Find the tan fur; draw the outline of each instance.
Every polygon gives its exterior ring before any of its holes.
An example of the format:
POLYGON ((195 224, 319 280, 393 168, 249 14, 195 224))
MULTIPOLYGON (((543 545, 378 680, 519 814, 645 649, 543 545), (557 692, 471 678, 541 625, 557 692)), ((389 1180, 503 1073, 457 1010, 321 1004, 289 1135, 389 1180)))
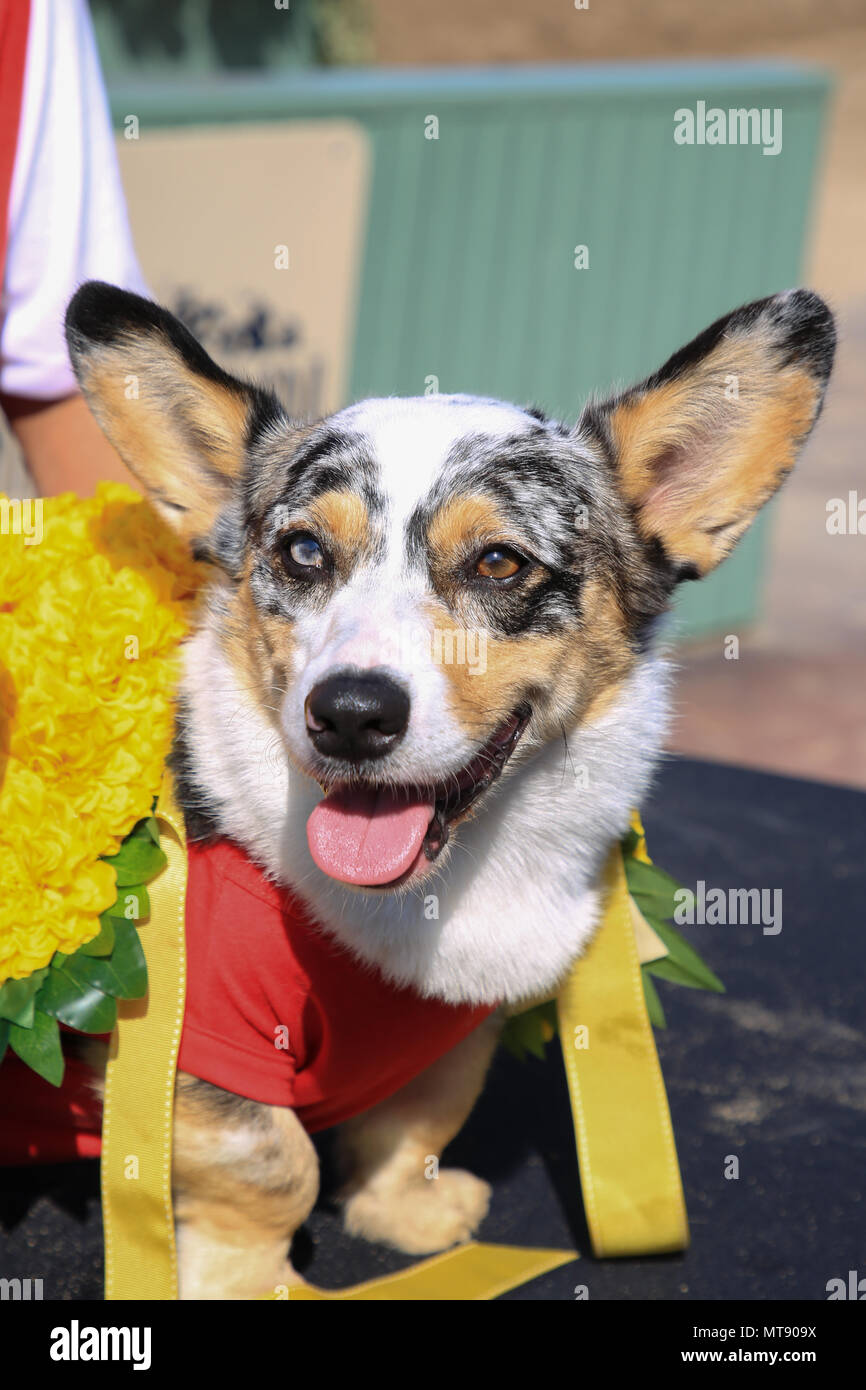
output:
MULTIPOLYGON (((443 662, 441 669, 448 682, 448 698, 451 714, 474 736, 484 738, 513 711, 527 690, 527 677, 531 674, 536 718, 549 721, 545 734, 566 731, 588 715, 589 707, 610 697, 633 665, 634 654, 628 642, 623 617, 609 588, 598 579, 587 583, 582 600, 583 619, 578 627, 554 634, 509 637, 486 633, 486 670, 476 672, 468 662, 443 662)), ((425 608, 433 630, 454 625, 454 615, 439 600, 429 600, 425 608)))
POLYGON ((178 1246, 180 1296, 185 1299, 255 1298, 300 1282, 289 1261, 289 1248, 293 1234, 310 1213, 319 1191, 318 1160, 312 1143, 292 1109, 255 1105, 255 1120, 250 1119, 251 1102, 241 1102, 244 1108, 237 1119, 223 1115, 208 1102, 207 1088, 180 1072, 176 1089, 173 1166, 174 1204, 178 1246))
POLYGON ((363 501, 354 493, 334 490, 323 494, 315 500, 308 510, 314 532, 324 540, 335 555, 338 570, 349 571, 358 558, 371 549, 372 537, 369 514, 363 501))
MULTIPOLYGON (((443 661, 441 668, 447 679, 450 712, 473 737, 484 738, 509 715, 526 692, 527 674, 532 673, 537 718, 549 714, 548 733, 569 729, 588 714, 589 706, 600 713, 630 669, 634 661, 619 608, 608 587, 597 581, 588 583, 582 601, 583 617, 579 627, 558 634, 505 637, 486 630, 486 669, 482 673, 466 661, 443 661)), ((467 494, 448 500, 433 517, 427 532, 438 589, 448 598, 447 577, 469 554, 489 543, 510 543, 520 548, 521 541, 491 499, 481 494, 467 494)), ((450 631, 455 625, 455 613, 445 600, 430 598, 425 605, 432 631, 450 631)), ((466 627, 472 626, 469 613, 462 615, 466 627)))
POLYGON ((703 575, 724 558, 793 465, 797 447, 813 422, 820 396, 818 383, 802 368, 773 369, 771 348, 754 335, 747 339, 729 338, 682 377, 621 403, 611 413, 611 428, 624 496, 638 508, 638 525, 646 537, 659 536, 673 560, 694 564, 703 575), (739 397, 727 395, 735 377, 739 397))
MULTIPOLYGON (((249 555, 237 590, 228 601, 221 631, 221 643, 239 682, 274 723, 279 698, 285 691, 295 644, 292 625, 281 618, 261 613, 253 601, 248 582, 255 559, 249 555)), ((368 512, 362 501, 353 494, 333 491, 322 495, 311 507, 307 519, 297 523, 299 529, 312 526, 335 554, 338 569, 351 570, 361 553, 373 544, 368 512)))
MULTIPOLYGON (((271 1293, 279 1297, 304 1281, 292 1267, 289 1254, 292 1237, 311 1212, 319 1192, 319 1167, 315 1147, 292 1109, 239 1100, 180 1071, 176 1081, 173 1138, 173 1196, 179 1267, 179 1290, 182 1300, 254 1299, 271 1293)), ((464 1170, 437 1168, 443 1150, 463 1126, 479 1095, 503 1025, 500 1015, 491 1015, 472 1034, 388 1099, 339 1127, 338 1154, 345 1181, 341 1192, 347 1230, 412 1254, 429 1253, 469 1239, 487 1213, 490 1186, 464 1170)), ((101 1094, 107 1048, 74 1038, 77 1053, 95 1068, 93 1085, 101 1094)))
POLYGON ((438 1169, 438 1157, 464 1124, 477 1099, 499 1037, 501 1020, 493 1014, 475 1031, 397 1093, 341 1127, 338 1140, 341 1163, 349 1175, 342 1191, 347 1231, 413 1254, 431 1253, 469 1238, 486 1213, 490 1196, 490 1186, 464 1170, 438 1169))
POLYGON ((261 613, 255 604, 248 585, 249 570, 252 562, 248 561, 246 574, 234 594, 228 599, 220 633, 220 641, 238 682, 276 727, 279 700, 285 691, 295 643, 292 626, 281 619, 261 613))
POLYGON ((94 350, 82 366, 86 395, 99 424, 131 471, 143 482, 162 515, 190 542, 207 535, 226 500, 231 482, 241 474, 248 405, 243 392, 231 390, 191 371, 160 337, 132 337, 120 346, 94 350), (187 433, 178 422, 178 405, 195 434, 187 433), (169 400, 175 401, 175 409, 166 408, 169 400))
POLYGON ((509 536, 510 527, 491 499, 481 494, 466 494, 449 500, 440 507, 431 520, 428 530, 428 537, 435 567, 439 561, 443 572, 452 571, 470 548, 494 541, 505 541, 509 536))
MULTIPOLYGON (((312 1210, 318 1191, 318 1160, 311 1141, 292 1110, 231 1100, 227 1112, 214 1102, 213 1089, 180 1072, 176 1086, 173 1180, 178 1246, 180 1296, 185 1299, 253 1298, 303 1282, 290 1265, 289 1249, 293 1235, 312 1210)), ((462 1170, 438 1170, 438 1158, 465 1122, 479 1094, 499 1035, 501 1021, 491 1016, 465 1040, 393 1096, 340 1128, 340 1161, 349 1175, 343 1190, 347 1229, 411 1253, 428 1253, 469 1238, 486 1213, 490 1194, 489 1185, 462 1170)))

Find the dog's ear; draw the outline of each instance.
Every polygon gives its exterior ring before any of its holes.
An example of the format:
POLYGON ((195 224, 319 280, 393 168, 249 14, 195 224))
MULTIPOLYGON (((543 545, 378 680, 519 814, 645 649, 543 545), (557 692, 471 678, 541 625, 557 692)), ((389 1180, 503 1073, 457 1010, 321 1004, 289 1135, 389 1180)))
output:
POLYGON ((677 353, 648 380, 602 404, 590 403, 575 429, 599 440, 616 469, 620 491, 632 508, 640 534, 653 545, 661 544, 678 578, 703 576, 725 557, 790 470, 819 413, 834 354, 835 336, 832 314, 818 295, 806 290, 794 290, 752 303, 720 319, 677 353))
POLYGON ((246 445, 253 434, 283 414, 273 394, 239 381, 218 367, 184 326, 170 312, 137 295, 94 280, 83 285, 70 302, 66 316, 66 334, 70 357, 80 387, 99 425, 131 471, 142 482, 156 507, 171 525, 183 535, 193 549, 207 549, 207 539, 223 509, 232 501, 244 469, 246 445))

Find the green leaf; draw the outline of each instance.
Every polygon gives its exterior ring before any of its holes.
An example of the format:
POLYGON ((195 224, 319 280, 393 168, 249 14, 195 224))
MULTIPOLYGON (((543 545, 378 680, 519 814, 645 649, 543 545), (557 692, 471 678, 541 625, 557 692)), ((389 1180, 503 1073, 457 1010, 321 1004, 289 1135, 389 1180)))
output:
POLYGON ((104 1033, 112 1031, 117 1019, 117 1001, 91 985, 82 984, 68 969, 62 967, 50 972, 37 997, 37 1008, 81 1032, 88 1033, 104 1033))
MULTIPOLYGON (((647 920, 663 941, 669 952, 668 961, 689 976, 693 987, 721 993, 725 993, 725 987, 716 975, 705 965, 700 956, 672 925, 648 914, 647 920)), ((653 966, 661 966, 663 962, 653 962, 653 966)))
POLYGON ((114 904, 106 910, 105 917, 130 921, 143 921, 150 915, 150 904, 149 895, 144 884, 130 884, 123 887, 114 904), (126 908, 130 894, 138 899, 138 914, 133 919, 127 916, 126 908))
POLYGON ((152 840, 149 835, 138 836, 134 833, 125 839, 117 855, 104 860, 115 869, 118 888, 128 885, 135 885, 151 880, 167 862, 164 852, 152 840))
POLYGON ((160 836, 158 822, 156 818, 152 815, 140 823, 149 838, 158 846, 160 841, 160 836))
POLYGON ((64 1062, 60 1041, 59 1027, 57 1019, 36 1011, 32 1028, 23 1028, 14 1023, 10 1025, 9 1044, 22 1061, 54 1086, 59 1086, 63 1080, 64 1062))
POLYGON ((0 1019, 0 1063, 5 1055, 8 1043, 11 1025, 9 1021, 4 1019, 0 1019))
POLYGON ((539 1060, 544 1062, 545 1056, 545 1047, 544 1038, 542 1034, 540 1024, 536 1023, 535 1025, 527 1029, 524 1038, 524 1044, 528 1052, 539 1060))
POLYGON ((147 993, 148 981, 146 961, 137 930, 131 922, 117 920, 115 924, 116 944, 110 960, 124 984, 126 992, 122 997, 129 998, 141 998, 147 993))
POLYGON ((659 1028, 666 1028, 666 1020, 660 999, 646 967, 641 970, 643 982, 645 998, 648 1014, 652 1025, 659 1028))
POLYGON ((105 913, 100 916, 100 932, 94 939, 80 946, 77 951, 84 955, 100 957, 110 955, 113 949, 115 940, 114 926, 109 914, 105 913))
POLYGON ((79 983, 94 986, 105 993, 124 999, 141 998, 147 991, 147 973, 144 955, 136 930, 132 924, 121 919, 115 919, 115 946, 110 957, 102 959, 76 955, 60 963, 79 983))
POLYGON ((676 963, 669 957, 648 963, 645 967, 651 975, 670 983, 695 989, 705 989, 704 985, 698 982, 695 977, 676 963))
POLYGON ((621 846, 624 857, 628 857, 633 856, 640 840, 638 832, 632 828, 627 833, 621 840, 621 846))
POLYGON ((551 1030, 556 1033, 556 1008, 555 1001, 547 1001, 507 1020, 501 1039, 503 1044, 509 1052, 519 1060, 523 1061, 528 1053, 540 1060, 545 1060, 545 1047, 550 1038, 551 1030))
POLYGON ((508 1019, 501 1040, 510 1053, 522 1062, 529 1053, 543 1060, 544 1054, 541 1036, 540 1024, 531 1011, 508 1019))
POLYGON ((675 895, 682 887, 669 875, 655 865, 648 865, 634 858, 629 858, 624 861, 628 886, 630 892, 646 916, 651 911, 665 919, 673 916, 677 906, 675 895))
POLYGON ((24 1028, 29 1028, 33 1025, 34 1007, 34 1000, 39 987, 47 972, 47 967, 32 973, 29 977, 18 980, 6 980, 0 989, 0 1018, 10 1021, 24 1028))

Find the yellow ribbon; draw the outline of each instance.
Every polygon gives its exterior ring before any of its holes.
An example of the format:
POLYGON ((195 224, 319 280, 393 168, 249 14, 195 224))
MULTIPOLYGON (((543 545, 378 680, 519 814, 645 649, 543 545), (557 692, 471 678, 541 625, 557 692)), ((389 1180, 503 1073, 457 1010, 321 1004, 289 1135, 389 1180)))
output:
MULTIPOLYGON (((559 1021, 590 1235, 596 1255, 646 1254, 682 1249, 688 1244, 688 1228, 668 1106, 644 998, 629 895, 619 846, 611 854, 606 871, 606 901, 602 923, 585 957, 576 963, 558 999, 559 1021)), ((172 1300, 179 1295, 170 1184, 174 1079, 184 1010, 186 848, 183 821, 166 772, 157 812, 168 862, 150 888, 151 916, 140 932, 148 963, 149 991, 145 1000, 121 1005, 106 1084, 102 1167, 107 1299, 172 1300)), ((289 1301, 358 1300, 489 1300, 577 1257, 573 1251, 510 1247, 471 1242, 398 1273, 338 1291, 326 1291, 304 1284, 285 1289, 289 1301)))
POLYGON ((159 801, 160 843, 168 862, 149 888, 151 914, 140 934, 148 966, 148 992, 143 1000, 120 1002, 107 1072, 104 1104, 101 1172, 105 1254, 105 1295, 108 1300, 164 1300, 177 1298, 177 1265, 171 1195, 171 1170, 174 1085, 185 1003, 185 923, 186 845, 182 815, 175 804, 170 779, 166 773, 159 801))
POLYGON ((646 1006, 628 889, 620 846, 614 847, 605 870, 606 904, 602 924, 586 953, 572 971, 557 1000, 560 1036, 576 1133, 585 1212, 594 1252, 599 1257, 664 1253, 687 1248, 689 1237, 684 1197, 665 1088, 646 1006))
POLYGON ((396 1300, 407 1301, 487 1301, 578 1258, 575 1252, 550 1249, 534 1249, 469 1242, 413 1266, 407 1270, 337 1291, 326 1291, 304 1284, 287 1288, 285 1298, 292 1301, 353 1300, 364 1301, 396 1300))

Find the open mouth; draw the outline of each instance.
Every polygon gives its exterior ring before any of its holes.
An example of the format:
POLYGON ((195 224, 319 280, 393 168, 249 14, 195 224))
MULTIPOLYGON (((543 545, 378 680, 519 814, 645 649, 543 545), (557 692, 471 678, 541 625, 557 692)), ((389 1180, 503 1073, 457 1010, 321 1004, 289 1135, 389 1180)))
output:
POLYGON ((464 767, 441 782, 430 786, 398 786, 340 783, 333 787, 313 811, 306 827, 312 859, 323 872, 342 882, 365 887, 395 887, 424 872, 436 860, 447 843, 452 829, 500 776, 524 732, 532 711, 524 704, 510 715, 464 767))

